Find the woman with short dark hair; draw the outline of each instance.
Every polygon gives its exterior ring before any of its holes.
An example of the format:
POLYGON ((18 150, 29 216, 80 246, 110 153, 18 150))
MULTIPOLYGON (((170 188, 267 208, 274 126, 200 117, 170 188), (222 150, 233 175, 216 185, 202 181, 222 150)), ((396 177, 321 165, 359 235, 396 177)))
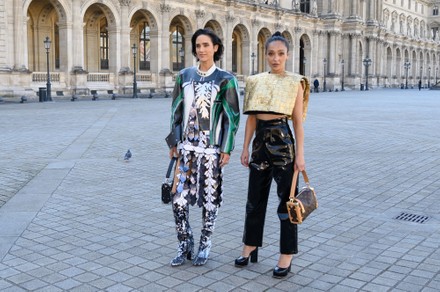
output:
POLYGON ((214 63, 221 58, 224 48, 220 38, 212 31, 205 29, 198 29, 191 38, 193 56, 197 57, 198 65, 181 70, 177 76, 173 96, 171 112, 171 128, 177 134, 179 142, 175 145, 171 145, 170 157, 174 156, 179 157, 176 192, 173 198, 173 210, 179 244, 176 257, 171 260, 171 266, 180 266, 188 259, 193 259, 194 245, 193 233, 189 223, 189 205, 197 205, 202 208, 202 228, 198 251, 193 260, 193 265, 203 265, 207 262, 212 244, 211 239, 223 194, 222 187, 222 174, 223 168, 229 161, 239 123, 238 87, 236 78, 230 73, 219 68, 214 63))

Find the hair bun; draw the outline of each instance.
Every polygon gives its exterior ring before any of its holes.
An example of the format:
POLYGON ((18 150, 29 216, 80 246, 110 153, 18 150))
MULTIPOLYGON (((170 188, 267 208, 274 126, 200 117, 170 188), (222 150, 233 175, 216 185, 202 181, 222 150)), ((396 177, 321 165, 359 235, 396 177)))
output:
POLYGON ((282 34, 278 31, 277 31, 272 35, 273 37, 277 36, 282 37, 282 34))

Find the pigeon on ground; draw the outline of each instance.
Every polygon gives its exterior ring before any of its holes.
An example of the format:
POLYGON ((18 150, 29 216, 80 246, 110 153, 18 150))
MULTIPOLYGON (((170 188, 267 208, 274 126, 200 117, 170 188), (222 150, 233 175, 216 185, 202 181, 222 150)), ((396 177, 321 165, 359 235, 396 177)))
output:
POLYGON ((124 157, 125 162, 126 161, 128 161, 132 156, 132 154, 129 148, 124 157))

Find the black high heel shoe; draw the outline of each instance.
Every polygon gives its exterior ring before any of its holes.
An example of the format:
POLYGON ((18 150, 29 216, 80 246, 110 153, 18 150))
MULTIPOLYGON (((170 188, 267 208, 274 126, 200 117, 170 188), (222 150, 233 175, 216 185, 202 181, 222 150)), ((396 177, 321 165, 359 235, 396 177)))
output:
POLYGON ((277 266, 274 268, 273 273, 273 277, 276 278, 282 278, 286 277, 291 270, 291 264, 286 268, 281 268, 277 266))
POLYGON ((243 267, 248 265, 249 259, 250 257, 250 261, 255 264, 258 260, 258 247, 257 247, 248 255, 250 256, 246 257, 240 256, 239 258, 235 259, 235 266, 238 267, 243 267))

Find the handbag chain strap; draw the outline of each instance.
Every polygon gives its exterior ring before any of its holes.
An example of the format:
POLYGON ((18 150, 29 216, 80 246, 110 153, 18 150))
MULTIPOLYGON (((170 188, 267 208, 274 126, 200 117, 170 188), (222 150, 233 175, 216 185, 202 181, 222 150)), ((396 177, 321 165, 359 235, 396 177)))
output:
MULTIPOLYGON (((291 188, 290 194, 289 198, 291 202, 293 202, 295 198, 295 191, 299 174, 299 171, 297 170, 295 170, 293 176, 291 188)), ((309 186, 309 180, 305 170, 304 170, 300 173, 302 173, 304 180, 305 184, 309 186)))

